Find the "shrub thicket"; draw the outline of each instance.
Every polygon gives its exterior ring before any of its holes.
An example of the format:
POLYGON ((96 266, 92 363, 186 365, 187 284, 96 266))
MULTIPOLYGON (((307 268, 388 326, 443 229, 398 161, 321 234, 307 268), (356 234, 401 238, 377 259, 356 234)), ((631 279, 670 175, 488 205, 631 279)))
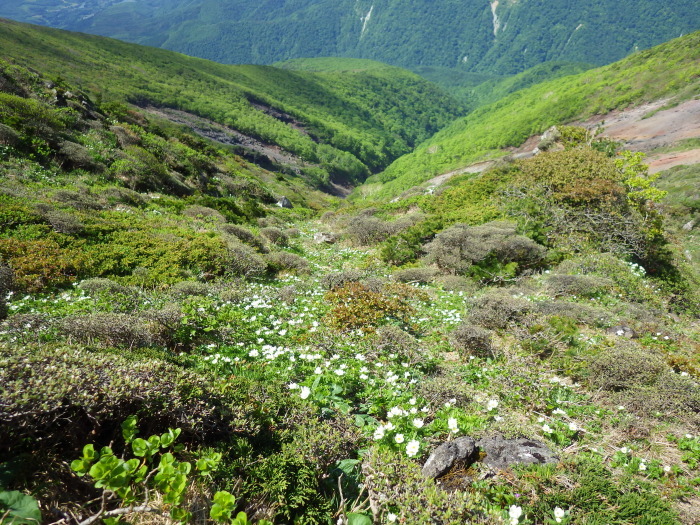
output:
POLYGON ((473 301, 469 320, 473 323, 489 329, 504 329, 518 324, 522 322, 527 314, 534 308, 531 302, 519 297, 515 297, 506 290, 494 290, 478 298, 473 301))
POLYGON ((453 345, 464 359, 470 356, 485 357, 496 357, 496 350, 492 343, 492 335, 490 331, 478 326, 475 326, 468 322, 462 322, 450 336, 450 339, 453 345))
POLYGON ((106 346, 129 348, 145 347, 152 343, 151 335, 146 324, 139 318, 128 314, 114 313, 95 313, 86 315, 74 315, 64 318, 60 324, 60 331, 72 341, 87 344, 93 344, 100 343, 106 346))
POLYGON ((629 345, 619 345, 614 348, 604 351, 593 359, 590 364, 591 382, 595 387, 613 391, 627 390, 636 386, 647 386, 655 383, 657 379, 666 368, 663 358, 649 350, 638 347, 630 343, 629 345))
POLYGON ((543 258, 546 250, 530 239, 516 233, 515 225, 502 222, 495 222, 477 226, 471 226, 464 224, 457 224, 438 234, 434 240, 423 247, 428 254, 427 261, 435 264, 444 271, 455 274, 471 274, 484 280, 497 281, 512 277, 526 269, 536 266, 543 258))

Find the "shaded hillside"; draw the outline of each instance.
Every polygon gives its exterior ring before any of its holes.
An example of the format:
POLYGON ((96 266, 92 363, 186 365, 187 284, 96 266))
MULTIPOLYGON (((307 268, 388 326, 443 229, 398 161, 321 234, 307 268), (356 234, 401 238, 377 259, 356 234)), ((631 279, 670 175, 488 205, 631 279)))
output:
POLYGON ((41 2, 20 1, 0 7, 0 15, 24 21, 109 36, 142 44, 166 48, 226 63, 268 63, 293 58, 327 56, 343 56, 374 59, 404 67, 438 66, 503 75, 516 73, 546 61, 559 60, 603 65, 622 58, 630 53, 700 29, 700 13, 692 0, 622 0, 597 0, 586 2, 546 2, 542 0, 508 0, 488 2, 483 0, 414 0, 398 2, 387 0, 301 0, 252 3, 246 0, 204 1, 153 0, 134 2, 107 0, 85 3, 67 3, 56 0, 45 0, 41 2))
POLYGON ((695 96, 700 90, 700 68, 699 63, 700 33, 694 33, 650 50, 637 53, 617 63, 580 74, 550 81, 513 93, 494 103, 477 109, 464 118, 458 120, 418 147, 414 152, 399 159, 383 172, 371 178, 362 191, 377 196, 396 195, 437 175, 484 159, 502 156, 511 148, 518 147, 529 137, 543 132, 552 125, 584 119, 592 115, 603 115, 615 109, 623 108, 666 97, 682 100, 695 96))
POLYGON ((175 108, 217 121, 259 141, 278 146, 307 165, 302 171, 307 180, 322 186, 331 178, 343 181, 361 181, 370 173, 377 171, 451 121, 459 112, 458 104, 436 87, 413 74, 397 68, 385 67, 364 72, 322 73, 293 72, 265 66, 226 66, 162 50, 146 48, 113 40, 0 20, 0 40, 5 58, 38 70, 54 78, 60 77, 86 90, 98 101, 127 101, 140 106, 148 105, 175 108))

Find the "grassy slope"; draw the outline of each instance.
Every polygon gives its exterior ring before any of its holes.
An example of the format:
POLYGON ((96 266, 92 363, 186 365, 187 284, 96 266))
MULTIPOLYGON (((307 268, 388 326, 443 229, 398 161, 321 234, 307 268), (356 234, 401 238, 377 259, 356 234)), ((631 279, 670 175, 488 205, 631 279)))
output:
POLYGON ((530 136, 542 132, 552 125, 563 123, 669 96, 688 97, 700 91, 700 33, 694 33, 653 49, 635 54, 617 63, 577 75, 549 81, 512 94, 490 105, 480 108, 449 126, 421 145, 412 153, 399 159, 383 172, 371 178, 367 183, 384 183, 367 189, 375 197, 388 197, 397 194, 434 176, 485 158, 503 155, 503 149, 520 145, 530 136))
POLYGON ((318 160, 319 148, 312 138, 253 107, 249 101, 260 102, 292 115, 320 140, 329 143, 338 150, 349 151, 371 170, 376 170, 397 156, 408 151, 413 143, 427 138, 450 121, 459 111, 457 104, 435 87, 411 73, 394 68, 349 75, 319 75, 260 66, 227 66, 158 49, 147 48, 103 38, 2 21, 0 25, 0 44, 6 57, 50 75, 60 76, 93 94, 100 94, 104 100, 116 99, 176 107, 216 120, 313 161, 318 160), (385 101, 386 105, 376 108, 376 101, 385 101), (360 87, 365 88, 359 97, 356 89, 360 87))

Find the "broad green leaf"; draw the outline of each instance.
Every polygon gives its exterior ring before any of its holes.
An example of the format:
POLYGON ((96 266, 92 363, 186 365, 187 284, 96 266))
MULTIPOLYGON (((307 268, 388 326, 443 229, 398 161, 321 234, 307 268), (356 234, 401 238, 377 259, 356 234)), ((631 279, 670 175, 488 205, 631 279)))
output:
POLYGON ((356 513, 350 513, 346 515, 347 519, 347 525, 372 525, 373 523, 372 519, 368 516, 364 514, 356 513))
POLYGON ((39 509, 37 501, 32 497, 17 491, 2 491, 0 494, 0 516, 7 515, 2 521, 2 525, 20 525, 41 523, 41 513, 39 509))
POLYGON ((132 442, 138 432, 137 425, 138 419, 136 415, 131 415, 121 424, 123 438, 127 444, 132 442))

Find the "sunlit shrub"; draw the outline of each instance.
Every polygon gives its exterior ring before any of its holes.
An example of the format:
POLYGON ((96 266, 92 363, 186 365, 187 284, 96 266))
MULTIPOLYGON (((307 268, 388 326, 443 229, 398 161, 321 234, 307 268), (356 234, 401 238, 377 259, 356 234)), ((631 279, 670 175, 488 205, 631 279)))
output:
POLYGON ((505 290, 494 290, 478 298, 473 301, 469 320, 473 323, 489 329, 505 329, 512 325, 516 325, 522 322, 526 316, 533 308, 532 304, 523 298, 515 297, 505 290))
POLYGON ((209 286, 207 284, 196 281, 182 281, 172 285, 168 291, 171 296, 178 298, 183 298, 195 296, 205 296, 209 294, 210 290, 209 286))
POLYGON ((358 329, 365 331, 371 331, 383 324, 393 321, 405 325, 409 325, 415 310, 408 302, 406 295, 383 293, 372 291, 360 283, 352 282, 336 288, 326 294, 326 299, 333 305, 327 317, 328 324, 338 330, 344 331, 358 329))
POLYGON ((263 275, 268 270, 268 265, 266 261, 251 248, 245 245, 242 244, 234 246, 229 246, 228 251, 228 260, 227 271, 234 276, 249 277, 254 277, 263 275))
POLYGON ((426 258, 427 262, 436 264, 439 268, 447 272, 459 274, 473 274, 477 277, 488 280, 499 280, 514 276, 526 268, 535 266, 544 257, 546 250, 529 238, 516 234, 515 225, 501 222, 496 222, 478 226, 469 226, 465 224, 457 224, 438 234, 434 240, 423 247, 428 254, 426 258))
POLYGON ((347 270, 335 273, 328 273, 321 278, 321 283, 326 289, 331 290, 342 287, 350 283, 358 283, 367 275, 363 272, 358 270, 347 270))
POLYGON ((87 344, 93 344, 100 343, 105 346, 132 348, 144 347, 151 344, 151 336, 145 323, 135 316, 117 313, 96 313, 87 315, 75 315, 64 318, 60 324, 60 331, 72 341, 87 344))
POLYGON ((14 272, 16 286, 21 289, 33 292, 49 287, 65 285, 73 281, 86 267, 88 263, 86 255, 81 251, 61 247, 53 240, 38 240, 22 241, 10 238, 0 240, 0 254, 7 262, 14 272))
POLYGON ((492 343, 492 335, 490 331, 478 326, 475 326, 468 322, 464 322, 459 325, 455 331, 450 334, 450 339, 453 345, 464 359, 470 356, 485 357, 495 357, 497 352, 492 343))
POLYGON ((627 390, 635 386, 649 385, 654 384, 659 376, 666 368, 663 358, 652 351, 630 344, 620 344, 614 348, 606 350, 594 358, 589 365, 592 383, 595 387, 613 391, 627 390))
POLYGON ((265 227, 260 230, 260 235, 264 237, 274 244, 280 246, 287 246, 289 242, 289 238, 286 233, 282 230, 276 227, 265 227))
POLYGON ((548 292, 556 296, 561 295, 566 295, 582 297, 593 297, 600 294, 607 293, 611 293, 613 284, 612 280, 600 277, 585 275, 576 275, 552 274, 545 279, 545 287, 548 292))
POLYGON ((276 272, 285 271, 292 271, 298 273, 308 273, 310 266, 306 259, 293 253, 281 251, 282 252, 274 252, 269 254, 265 257, 271 269, 276 272))
POLYGON ((216 210, 205 206, 195 205, 188 206, 182 211, 182 215, 189 217, 211 222, 225 222, 226 220, 222 214, 216 210))
POLYGON ((438 272, 432 268, 408 268, 395 272, 393 275, 395 279, 401 282, 412 283, 410 282, 421 283, 429 283, 434 279, 438 272))

